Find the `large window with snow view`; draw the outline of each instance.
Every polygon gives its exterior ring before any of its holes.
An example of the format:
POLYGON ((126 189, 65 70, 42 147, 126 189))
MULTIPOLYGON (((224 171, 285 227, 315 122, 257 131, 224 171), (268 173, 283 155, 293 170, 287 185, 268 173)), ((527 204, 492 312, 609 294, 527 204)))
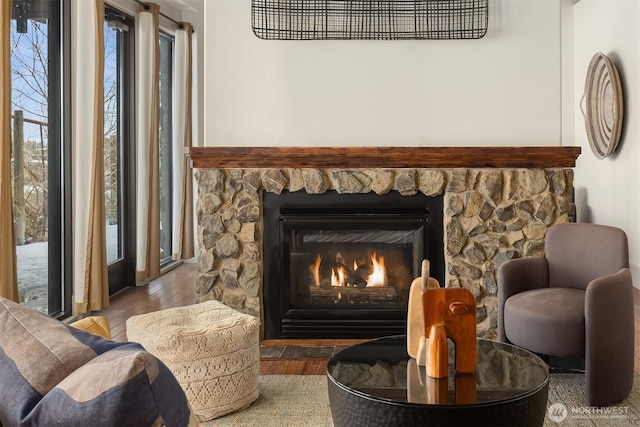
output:
POLYGON ((63 4, 60 0, 31 0, 13 2, 11 32, 12 102, 12 171, 18 286, 21 303, 53 316, 63 316, 70 311, 70 289, 65 286, 63 262, 66 248, 64 244, 64 206, 69 200, 62 190, 65 177, 63 164, 65 148, 63 125, 65 107, 61 94, 65 67, 64 40, 69 40, 62 34, 63 4))

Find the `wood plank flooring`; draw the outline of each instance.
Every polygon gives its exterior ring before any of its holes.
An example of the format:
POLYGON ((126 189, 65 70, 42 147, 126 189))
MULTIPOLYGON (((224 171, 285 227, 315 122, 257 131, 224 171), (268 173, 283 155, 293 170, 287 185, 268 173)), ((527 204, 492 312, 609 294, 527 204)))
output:
MULTIPOLYGON (((95 314, 106 316, 110 323, 113 340, 126 341, 125 322, 130 316, 180 306, 193 304, 197 302, 194 286, 196 280, 197 264, 183 264, 152 282, 147 286, 128 288, 113 296, 109 307, 95 314)), ((341 346, 353 344, 361 340, 266 340, 261 343, 261 353, 260 374, 265 375, 324 375, 326 371, 326 363, 331 351, 326 356, 324 352, 329 346, 336 351, 341 346), (322 347, 321 357, 305 357, 309 350, 313 351, 322 347)), ((640 289, 634 289, 635 331, 635 372, 640 374, 640 289)))
POLYGON ((197 264, 183 264, 151 282, 146 286, 129 287, 112 296, 109 307, 93 314, 106 316, 109 322, 113 339, 119 341, 126 341, 126 320, 130 317, 137 314, 143 314, 168 308, 195 304, 197 300, 194 285, 196 280, 197 264))

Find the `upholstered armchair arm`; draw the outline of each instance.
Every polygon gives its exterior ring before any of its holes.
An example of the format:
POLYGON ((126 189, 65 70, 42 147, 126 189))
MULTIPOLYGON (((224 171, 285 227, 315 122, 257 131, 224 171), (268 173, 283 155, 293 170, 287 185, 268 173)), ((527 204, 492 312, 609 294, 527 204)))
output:
POLYGON ((591 406, 605 406, 622 400, 628 395, 633 385, 634 371, 634 317, 632 276, 628 268, 623 268, 615 274, 592 280, 587 287, 585 298, 585 334, 586 342, 585 357, 587 401, 591 406), (611 389, 610 384, 616 384, 615 388, 611 389))
POLYGON ((508 342, 504 329, 504 303, 512 295, 528 290, 548 287, 548 267, 546 258, 542 257, 533 257, 529 258, 522 258, 510 260, 502 264, 498 269, 497 281, 498 285, 498 340, 502 342, 508 342))

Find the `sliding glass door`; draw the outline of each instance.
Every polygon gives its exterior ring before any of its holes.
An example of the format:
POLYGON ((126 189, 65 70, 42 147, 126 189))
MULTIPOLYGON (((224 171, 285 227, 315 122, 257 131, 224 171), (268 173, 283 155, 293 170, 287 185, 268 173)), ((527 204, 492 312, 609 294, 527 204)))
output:
MULTIPOLYGON (((71 43, 70 24, 70 2, 61 0, 14 0, 11 34, 12 84, 12 170, 18 282, 21 303, 53 316, 62 317, 71 314, 72 273, 71 238, 71 184, 70 97, 61 95, 70 93, 71 87, 69 47, 71 43)), ((105 111, 104 148, 107 255, 110 294, 135 284, 135 128, 134 69, 135 23, 133 18, 110 6, 105 7, 105 111)), ((160 189, 161 193, 161 258, 164 264, 171 261, 171 236, 173 192, 171 178, 172 160, 171 151, 173 112, 173 37, 164 33, 160 39, 161 59, 160 189)))
POLYGON ((18 285, 21 303, 53 316, 63 316, 70 313, 71 288, 64 279, 63 261, 69 252, 68 237, 69 223, 65 224, 64 208, 69 206, 70 199, 63 192, 64 182, 69 179, 63 161, 69 151, 69 142, 63 138, 65 111, 69 111, 68 101, 63 101, 61 94, 69 64, 63 45, 68 46, 69 34, 62 32, 62 21, 69 13, 58 0, 14 1, 11 34, 12 88, 12 154, 13 189, 18 285))
POLYGON ((109 275, 109 289, 111 294, 135 283, 134 260, 134 234, 133 190, 135 157, 134 142, 133 98, 134 64, 133 48, 134 44, 134 23, 132 18, 113 8, 105 7, 105 95, 104 149, 105 183, 105 201, 107 248, 107 259, 109 275))
POLYGON ((165 265, 172 261, 172 222, 173 214, 172 210, 173 202, 172 171, 173 115, 173 61, 174 39, 161 32, 160 41, 160 129, 159 133, 160 155, 160 234, 160 255, 161 265, 165 265))

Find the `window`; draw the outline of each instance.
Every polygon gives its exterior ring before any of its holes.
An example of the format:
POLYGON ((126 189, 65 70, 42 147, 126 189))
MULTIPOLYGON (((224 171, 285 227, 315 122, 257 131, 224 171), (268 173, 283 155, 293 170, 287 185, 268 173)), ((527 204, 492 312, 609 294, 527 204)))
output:
POLYGON ((63 262, 65 253, 69 254, 69 234, 62 234, 69 224, 64 224, 64 208, 69 206, 70 199, 62 193, 64 180, 69 178, 62 160, 68 158, 69 142, 63 138, 65 111, 69 111, 68 101, 62 99, 63 78, 68 78, 69 60, 63 55, 69 42, 68 32, 63 35, 61 22, 68 16, 68 11, 59 0, 14 1, 11 34, 12 87, 12 154, 13 188, 18 284, 21 303, 45 313, 60 317, 70 313, 71 286, 65 286, 63 262))
POLYGON ((109 289, 111 294, 135 283, 134 264, 134 210, 135 202, 132 198, 134 194, 135 161, 134 130, 134 92, 133 88, 134 76, 134 22, 131 17, 110 6, 105 6, 104 36, 105 40, 104 127, 105 214, 106 219, 107 257, 109 276, 109 289))
MULTIPOLYGON (((62 190, 71 186, 70 97, 61 95, 69 93, 71 85, 69 48, 71 44, 70 27, 70 11, 69 2, 58 0, 14 0, 11 34, 12 84, 12 162, 18 284, 21 303, 56 317, 71 315, 72 274, 71 233, 72 225, 71 204, 71 192, 62 190)), ((133 18, 107 4, 105 11, 105 107, 104 145, 106 228, 110 294, 135 283, 135 144, 134 53, 135 27, 133 18)), ((171 168, 172 161, 173 81, 174 38, 164 33, 161 38, 161 123, 160 127, 161 197, 161 258, 165 263, 171 260, 172 195, 171 168)))
POLYGON ((172 253, 172 207, 173 203, 172 172, 173 114, 173 58, 174 40, 165 34, 161 33, 160 38, 160 131, 159 135, 160 151, 160 222, 161 230, 160 249, 161 253, 160 258, 162 266, 171 261, 172 253))

